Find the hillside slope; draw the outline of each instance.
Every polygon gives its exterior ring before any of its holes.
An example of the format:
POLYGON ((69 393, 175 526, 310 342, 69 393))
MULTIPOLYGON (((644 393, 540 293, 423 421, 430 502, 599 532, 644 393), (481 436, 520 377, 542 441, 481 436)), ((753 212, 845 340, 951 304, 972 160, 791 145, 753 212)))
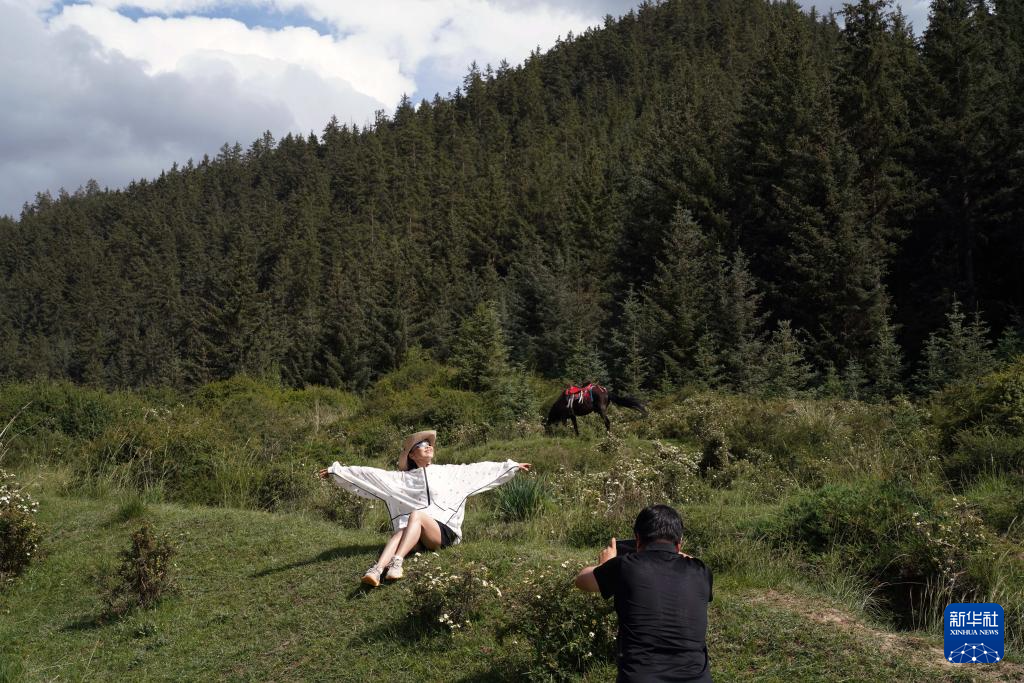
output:
MULTIPOLYGON (((41 521, 49 530, 44 558, 2 598, 0 680, 346 680, 436 681, 515 680, 527 669, 526 643, 495 639, 496 616, 454 634, 422 634, 408 615, 412 593, 425 582, 415 563, 406 582, 363 591, 357 579, 374 558, 382 536, 372 531, 354 531, 301 516, 168 505, 150 506, 146 515, 180 548, 175 563, 179 591, 154 610, 138 612, 109 624, 94 621, 101 608, 95 575, 111 564, 138 520, 117 521, 118 501, 86 501, 46 496, 41 521)), ((825 603, 796 581, 757 587, 725 570, 717 575, 709 644, 716 680, 843 680, 876 681, 972 680, 963 671, 942 666, 936 634, 892 634, 844 612, 825 603)), ((435 559, 441 568, 473 561, 487 565, 506 595, 527 569, 559 571, 567 592, 574 569, 591 559, 593 551, 563 546, 473 539, 435 559)), ((1022 672, 1018 665, 987 666, 985 680, 1010 680, 1022 672)), ((586 680, 609 680, 615 668, 607 662, 591 670, 586 680)), ((484 522, 475 510, 466 528, 473 529, 484 522)))

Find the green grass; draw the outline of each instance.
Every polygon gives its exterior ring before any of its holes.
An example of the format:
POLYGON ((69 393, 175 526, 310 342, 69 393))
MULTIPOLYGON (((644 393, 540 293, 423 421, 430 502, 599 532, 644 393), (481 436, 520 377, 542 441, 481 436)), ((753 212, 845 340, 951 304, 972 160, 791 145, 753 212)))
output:
MULTIPOLYGON (((537 421, 500 422, 480 396, 450 388, 446 368, 420 360, 382 380, 372 401, 328 389, 286 390, 243 378, 212 384, 187 397, 173 392, 104 393, 63 384, 18 384, 0 390, 0 421, 34 398, 0 446, 4 464, 39 502, 44 541, 28 572, 0 591, 0 681, 89 680, 319 680, 514 681, 535 666, 531 644, 500 637, 509 614, 522 614, 524 580, 544 574, 564 589, 611 535, 628 538, 637 509, 655 502, 672 502, 684 516, 684 550, 704 559, 716 577, 708 640, 716 681, 807 680, 870 681, 991 680, 1024 678, 1019 649, 1024 611, 1024 548, 1021 544, 1021 473, 999 472, 966 482, 947 479, 951 444, 923 406, 806 399, 771 400, 707 393, 655 397, 649 418, 616 409, 610 437, 597 417, 580 419, 581 438, 564 429, 545 436, 537 421), (398 440, 407 429, 438 426, 439 464, 511 459, 533 463, 537 476, 471 499, 467 510, 465 543, 436 556, 409 560, 407 581, 371 591, 361 589, 358 577, 376 559, 388 522, 385 511, 319 483, 314 470, 332 461, 393 468, 398 440), (1008 662, 968 672, 941 665, 941 628, 934 610, 908 622, 870 562, 905 543, 921 576, 934 580, 933 561, 954 558, 960 590, 969 585, 979 600, 1003 603, 1010 631, 1008 662), (177 590, 156 608, 102 623, 102 586, 144 518, 174 541, 177 590), (434 571, 482 567, 505 596, 480 606, 480 621, 453 635, 428 629, 413 616, 429 560, 434 571), (870 496, 897 473, 903 483, 898 501, 880 508, 870 496), (839 486, 847 505, 833 521, 834 497, 823 494, 839 486)), ((605 681, 614 677, 614 664, 601 661, 575 680, 605 681)), ((922 601, 945 599, 948 586, 929 584, 922 601)), ((546 406, 553 388, 535 382, 538 405, 546 406)))
MULTIPOLYGON (((113 565, 117 552, 125 546, 135 520, 120 522, 118 502, 45 497, 39 521, 49 530, 46 555, 5 594, 0 641, 6 643, 0 669, 7 680, 288 680, 482 680, 515 680, 526 665, 522 649, 496 640, 491 624, 484 623, 462 634, 417 637, 407 611, 417 578, 417 562, 411 562, 407 581, 366 592, 357 581, 363 570, 375 559, 382 537, 373 531, 348 530, 301 515, 151 504, 147 516, 179 545, 175 563, 178 591, 152 611, 137 612, 110 624, 95 622, 102 607, 96 577, 113 565)), ((767 590, 782 590, 801 597, 814 594, 796 576, 781 569, 752 572, 718 572, 709 643, 716 680, 934 680, 935 670, 907 660, 897 650, 879 653, 876 644, 859 640, 855 634, 810 620, 801 612, 753 600, 767 590)), ((592 551, 534 541, 518 544, 475 539, 442 554, 437 562, 475 561, 487 565, 498 585, 512 586, 526 567, 556 567, 565 573, 566 591, 576 568, 591 560, 592 551)), ((608 680, 614 669, 609 664, 589 672, 590 680, 608 680)), ((476 509, 467 529, 485 523, 486 510, 476 509)), ((786 564, 766 556, 764 568, 786 564)))

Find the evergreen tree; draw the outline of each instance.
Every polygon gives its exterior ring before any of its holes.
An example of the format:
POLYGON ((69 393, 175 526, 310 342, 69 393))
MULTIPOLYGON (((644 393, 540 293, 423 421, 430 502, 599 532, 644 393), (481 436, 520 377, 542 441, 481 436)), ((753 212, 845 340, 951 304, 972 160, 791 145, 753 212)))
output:
POLYGON ((1011 324, 1005 327, 997 342, 996 353, 997 358, 1003 361, 1011 361, 1024 354, 1024 318, 1017 316, 1012 319, 1011 324))
POLYGON ((500 319, 495 302, 486 302, 478 305, 470 316, 463 320, 453 347, 451 362, 458 370, 458 381, 463 387, 476 391, 483 391, 497 384, 509 374, 508 354, 500 319))
POLYGON ((951 383, 974 380, 993 370, 995 366, 995 356, 989 336, 989 329, 977 311, 969 322, 958 300, 954 299, 952 306, 946 317, 946 327, 931 334, 925 344, 921 366, 915 378, 920 391, 925 392, 938 390, 951 383))
POLYGON ((644 325, 642 301, 631 286, 623 303, 619 323, 611 330, 610 356, 613 360, 614 372, 611 377, 615 385, 630 394, 637 394, 645 384, 649 374, 650 362, 643 347, 644 325))
POLYGON ((903 392, 903 386, 901 380, 903 369, 903 362, 902 351, 896 339, 895 332, 892 325, 888 321, 879 329, 879 335, 874 346, 866 372, 874 395, 881 398, 891 398, 903 392))
POLYGON ((720 356, 714 336, 707 331, 698 340, 694 361, 694 374, 698 382, 706 387, 714 388, 719 386, 722 380, 723 367, 720 361, 720 356))
POLYGON ((607 384, 608 380, 608 372, 597 350, 590 339, 580 331, 573 344, 563 372, 563 380, 571 384, 582 386, 591 383, 607 384))
POLYGON ((731 386, 740 391, 748 391, 760 386, 763 376, 762 369, 764 346, 764 327, 767 314, 760 309, 763 295, 758 292, 754 280, 747 267, 747 260, 741 249, 734 256, 722 281, 724 286, 718 293, 714 326, 719 345, 724 380, 731 386))
POLYGON ((713 253, 708 240, 689 212, 677 206, 676 212, 665 238, 652 281, 643 289, 643 307, 645 334, 644 343, 647 355, 652 358, 652 376, 670 384, 680 384, 693 378, 692 360, 707 313, 708 295, 705 284, 713 253))
POLYGON ((783 319, 778 325, 765 347, 763 361, 758 368, 759 378, 755 385, 759 391, 772 396, 793 396, 804 391, 813 377, 813 370, 806 361, 803 346, 792 330, 789 321, 783 319))

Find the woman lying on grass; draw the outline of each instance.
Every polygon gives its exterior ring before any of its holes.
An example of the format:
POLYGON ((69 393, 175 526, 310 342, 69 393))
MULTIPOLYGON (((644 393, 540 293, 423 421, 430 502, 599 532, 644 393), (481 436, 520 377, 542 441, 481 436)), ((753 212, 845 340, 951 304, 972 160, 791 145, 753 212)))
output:
POLYGON ((432 551, 461 542, 465 503, 468 497, 494 488, 512 479, 519 470, 528 471, 532 465, 509 460, 502 462, 484 462, 466 465, 433 465, 436 431, 430 430, 414 433, 405 439, 398 462, 398 472, 369 467, 344 466, 337 462, 319 472, 319 476, 356 495, 383 501, 388 509, 394 532, 386 544, 378 560, 362 577, 362 583, 377 587, 385 570, 387 580, 403 579, 403 560, 408 553, 418 546, 432 551))

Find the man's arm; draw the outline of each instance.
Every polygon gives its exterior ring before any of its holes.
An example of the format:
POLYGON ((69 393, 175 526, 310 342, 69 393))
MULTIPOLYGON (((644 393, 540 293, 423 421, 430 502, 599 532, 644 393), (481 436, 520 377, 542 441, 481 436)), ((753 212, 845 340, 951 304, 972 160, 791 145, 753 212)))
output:
POLYGON ((610 544, 600 552, 597 564, 585 567, 579 572, 574 582, 577 588, 586 592, 600 592, 600 587, 594 573, 594 569, 617 556, 616 547, 616 539, 612 537, 610 544))

